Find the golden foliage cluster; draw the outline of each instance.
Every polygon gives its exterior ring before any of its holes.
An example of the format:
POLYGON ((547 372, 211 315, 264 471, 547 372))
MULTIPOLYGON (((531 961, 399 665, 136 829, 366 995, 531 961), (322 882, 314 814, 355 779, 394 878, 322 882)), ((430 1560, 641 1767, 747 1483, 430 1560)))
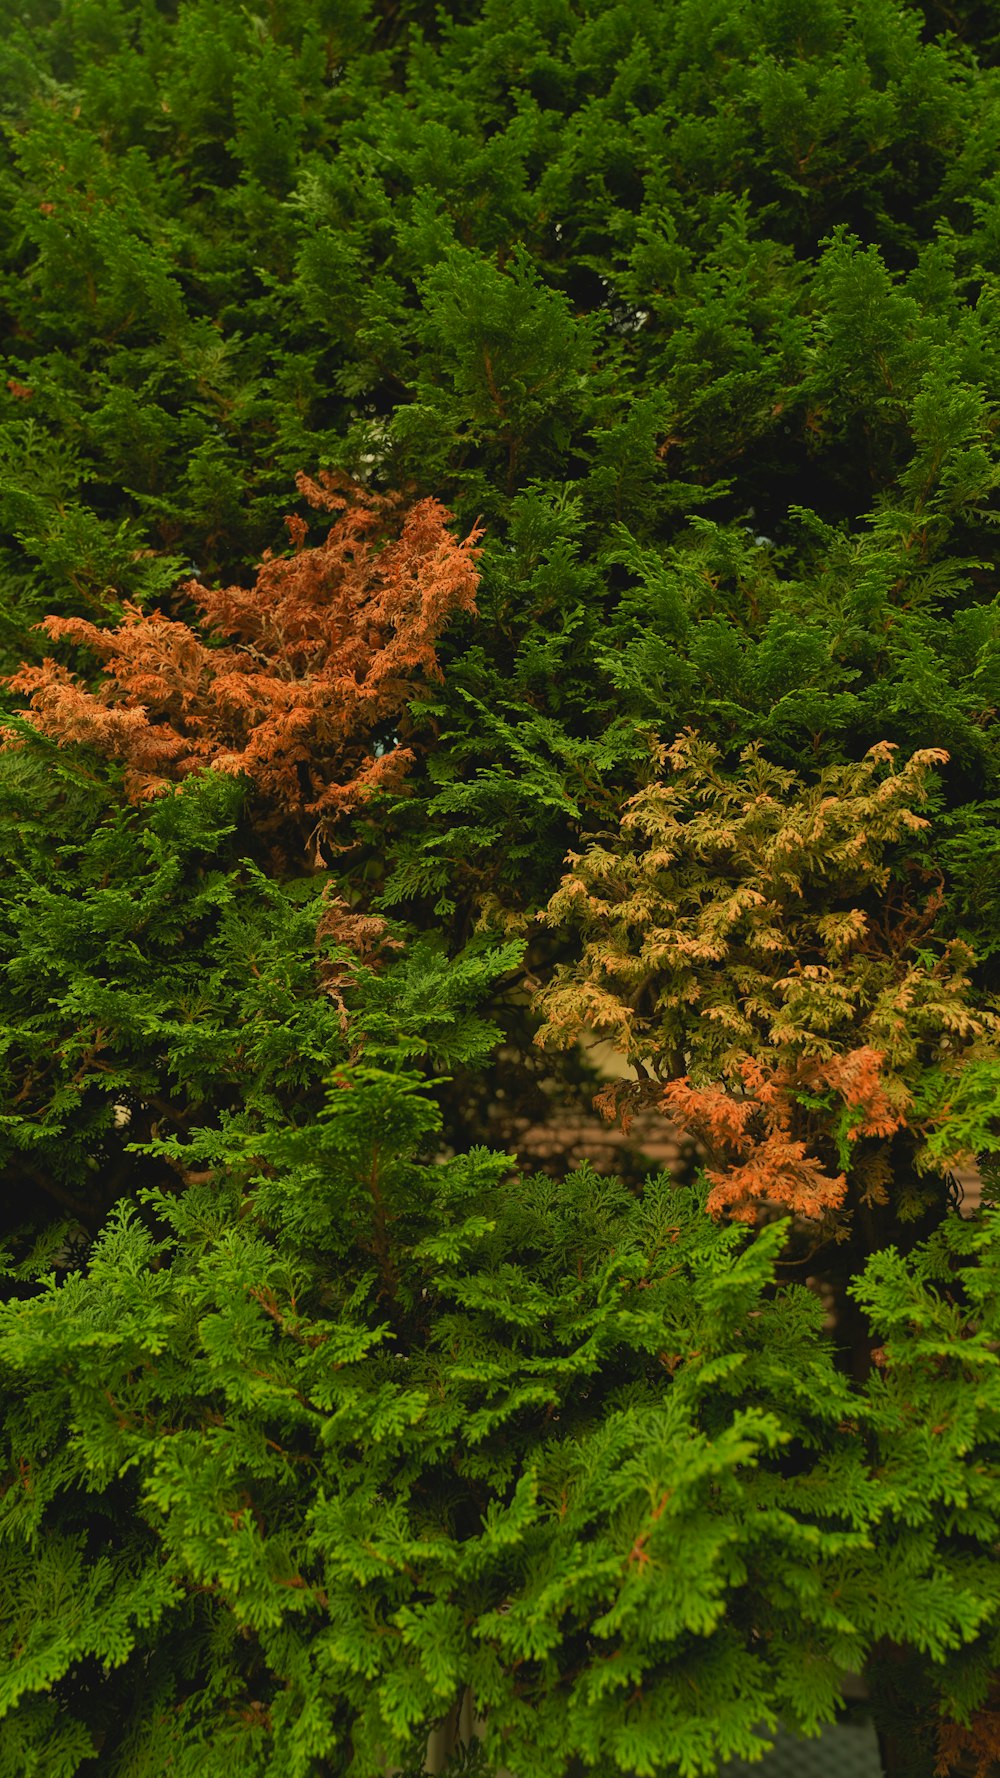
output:
POLYGON ((589 1029, 610 1037, 634 1064, 638 1082, 615 1082, 597 1096, 603 1113, 626 1121, 636 1105, 653 1105, 699 1140, 706 1157, 711 1211, 753 1221, 764 1201, 813 1219, 841 1209, 853 1181, 856 1200, 884 1203, 890 1179, 889 1146, 901 1131, 910 1141, 914 1177, 960 1163, 969 1153, 960 1130, 949 1150, 949 1086, 971 1062, 996 1060, 1000 1019, 971 992, 972 953, 966 945, 934 936, 942 899, 940 885, 907 854, 926 827, 930 774, 948 756, 927 748, 900 762, 891 743, 879 743, 859 761, 828 767, 810 781, 767 760, 757 745, 744 749, 737 770, 726 770, 717 748, 690 729, 656 753, 656 779, 628 801, 618 831, 599 837, 575 855, 544 915, 548 924, 574 930, 580 950, 535 997, 544 1020, 536 1040, 544 1047, 569 1047, 589 1029))

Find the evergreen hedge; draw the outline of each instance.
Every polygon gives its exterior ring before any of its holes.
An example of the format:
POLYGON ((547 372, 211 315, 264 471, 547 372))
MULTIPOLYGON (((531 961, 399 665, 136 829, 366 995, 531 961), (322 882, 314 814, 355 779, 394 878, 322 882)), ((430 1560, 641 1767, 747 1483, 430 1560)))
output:
POLYGON ((522 1778, 713 1773, 779 1721, 805 1735, 833 1717, 846 1672, 867 1674, 887 1778, 992 1770, 1000 1755, 999 1234, 989 1186, 1000 1126, 1000 787, 998 49, 993 9, 974 0, 464 0, 448 9, 390 0, 20 0, 0 45, 0 672, 0 1068, 3 1211, 0 1778, 252 1771, 296 1778, 421 1774, 428 1735, 471 1690, 483 1733, 454 1767, 522 1778), (638 1078, 601 1099, 609 1118, 653 1105, 699 1139, 701 1166, 686 1182, 531 1175, 490 1139, 506 1115, 537 1113, 541 1072, 584 1102, 596 1086, 574 1045, 595 1030, 617 1038, 638 1078), (961 1219, 953 1170, 979 1158, 987 1207, 961 1219))

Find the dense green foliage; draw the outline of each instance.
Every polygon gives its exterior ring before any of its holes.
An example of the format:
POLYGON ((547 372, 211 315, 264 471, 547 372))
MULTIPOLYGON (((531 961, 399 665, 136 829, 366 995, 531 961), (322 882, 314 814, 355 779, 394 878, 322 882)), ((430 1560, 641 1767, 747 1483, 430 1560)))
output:
POLYGON ((361 10, 274 5, 265 19, 234 6, 185 3, 177 15, 124 0, 30 15, 4 42, 6 395, 3 425, 7 659, 18 664, 29 618, 169 595, 183 570, 230 575, 279 538, 295 471, 333 463, 389 487, 414 483, 489 526, 479 626, 458 642, 439 723, 450 744, 428 771, 426 802, 405 819, 389 893, 454 898, 501 879, 509 893, 546 884, 582 811, 616 789, 636 754, 635 728, 707 721, 723 740, 765 739, 784 755, 889 739, 948 747, 959 820, 950 861, 966 898, 995 881, 994 848, 968 845, 968 798, 998 795, 990 713, 997 675, 994 536, 997 247, 991 219, 999 77, 902 5, 684 5, 485 5, 422 34, 361 10))
POLYGON ((231 1122, 180 1145, 224 1170, 224 1184, 139 1194, 164 1231, 158 1239, 127 1206, 110 1218, 82 1274, 53 1278, 0 1316, 0 1355, 13 1392, 5 1435, 11 1468, 3 1506, 4 1584, 13 1598, 0 1771, 71 1774, 94 1752, 104 1773, 223 1773, 235 1758, 254 1774, 381 1773, 388 1758, 420 1760, 428 1724, 468 1685, 485 1711, 487 1759, 533 1778, 585 1768, 636 1774, 713 1772, 719 1755, 754 1751, 754 1729, 782 1717, 808 1731, 832 1711, 841 1671, 900 1638, 937 1662, 944 1699, 976 1697, 1000 1633, 993 1547, 1000 1532, 997 1228, 950 1228, 910 1269, 889 1253, 862 1286, 889 1338, 873 1380, 860 1396, 837 1373, 809 1291, 768 1291, 782 1224, 751 1243, 713 1226, 696 1196, 653 1178, 640 1200, 585 1169, 561 1182, 512 1178, 506 1158, 476 1151, 445 1163, 414 1160, 437 1121, 416 1078, 362 1066, 339 1071, 326 1105, 309 1126, 249 1135, 231 1122), (961 1309, 940 1298, 939 1279, 967 1296, 961 1309))
POLYGON ((168 595, 183 569, 228 576, 279 539, 295 471, 333 463, 389 487, 413 483, 489 526, 479 625, 457 640, 424 800, 404 817, 389 894, 454 900, 501 881, 507 893, 544 892, 575 823, 635 767, 635 724, 671 734, 692 719, 730 742, 764 739, 783 757, 888 739, 948 747, 957 823, 949 857, 962 905, 996 883, 995 847, 969 843, 969 797, 995 797, 996 600, 994 539, 997 244, 992 219, 1000 75, 895 2, 796 4, 486 4, 420 32, 373 10, 275 5, 260 19, 237 6, 100 3, 31 14, 4 44, 6 409, 3 426, 8 658, 17 665, 29 617, 168 595))
POLYGON ((0 1778, 248 1773, 333 1778, 422 1769, 427 1736, 472 1688, 489 1778, 711 1773, 779 1719, 805 1733, 833 1714, 845 1671, 867 1672, 888 1778, 927 1778, 973 1752, 983 1778, 1000 1752, 999 1225, 946 1214, 950 1167, 999 1145, 1000 420, 1000 34, 978 0, 466 0, 446 8, 394 0, 18 0, 0 42, 0 835, 0 1136, 7 1299, 1 1311, 0 1778), (684 1184, 536 1176, 483 1138, 539 1114, 588 1075, 577 1051, 543 1062, 532 1041, 545 1015, 558 1043, 604 1023, 645 1077, 604 1101, 654 1103, 700 1136, 707 1172, 684 1184), (830 1325, 801 1276, 834 1293, 830 1325))

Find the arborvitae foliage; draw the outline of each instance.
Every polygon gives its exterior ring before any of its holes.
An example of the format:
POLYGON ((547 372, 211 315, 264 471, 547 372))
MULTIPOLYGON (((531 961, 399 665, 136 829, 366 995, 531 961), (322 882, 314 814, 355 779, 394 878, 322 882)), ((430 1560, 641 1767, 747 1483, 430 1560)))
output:
POLYGON ((691 732, 655 755, 661 776, 630 800, 618 831, 577 854, 545 914, 549 924, 569 924, 580 935, 579 959, 559 966, 536 1000, 545 1017, 537 1042, 568 1046, 590 1029, 610 1035, 640 1072, 639 1084, 616 1083, 601 1095, 606 1113, 650 1102, 694 1134, 708 1151, 709 1209, 753 1222, 766 1203, 812 1219, 851 1207, 887 1206, 906 1221, 944 1199, 943 1175, 998 1142, 992 1131, 1000 1079, 1000 1016, 972 987, 969 947, 936 934, 941 888, 905 853, 931 824, 916 810, 928 801, 928 774, 944 757, 928 750, 896 765, 891 746, 874 747, 857 764, 829 767, 807 782, 748 747, 736 773, 724 770, 715 747, 691 732))
MULTIPOLYGON (((1000 92, 992 51, 976 62, 976 9, 825 0, 820 6, 488 0, 430 20, 412 7, 273 4, 260 14, 198 0, 164 11, 145 0, 31 11, 6 34, 2 55, 6 413, 0 417, 8 666, 18 667, 32 617, 118 614, 121 600, 164 600, 196 561, 213 583, 237 578, 279 535, 285 491, 299 466, 333 464, 382 488, 408 485, 490 525, 474 651, 456 631, 437 722, 449 745, 388 845, 397 865, 388 891, 427 915, 499 890, 506 901, 546 901, 561 857, 595 809, 635 788, 638 750, 628 723, 655 724, 666 741, 691 721, 728 746, 766 737, 792 766, 804 752, 835 760, 847 740, 948 748, 952 802, 995 796, 997 430, 988 391, 997 383, 995 153, 1000 92)), ((971 905, 998 901, 995 847, 973 868, 969 813, 957 821, 955 858, 971 905)))
POLYGON ((396 1755, 418 1772, 426 1730, 472 1687, 494 1772, 705 1772, 774 1715, 805 1728, 829 1714, 843 1668, 868 1663, 891 1778, 924 1778, 967 1746, 992 1757, 997 1673, 996 1219, 954 1224, 903 1258, 943 1208, 953 1159, 996 1146, 1000 625, 996 566, 1000 79, 988 9, 886 0, 465 0, 434 15, 409 0, 27 0, 0 43, 0 668, 20 677, 0 764, 0 1123, 12 1262, 0 1347, 7 1401, 0 1620, 14 1627, 0 1674, 0 1776, 248 1771, 357 1778, 396 1755), (473 1146, 497 1083, 485 1006, 518 967, 519 945, 467 940, 477 923, 525 933, 563 1039, 596 1007, 629 1037, 652 1097, 714 1146, 700 1192, 528 1179, 473 1146), (318 547, 283 554, 286 493, 304 464, 303 501, 365 484, 318 547), (833 1340, 811 1295, 774 1286, 804 1256, 839 1292, 833 1340), (673 784, 650 784, 649 755, 694 727, 703 739, 673 784), (794 1209, 793 1224, 753 1233, 705 1209, 752 1215, 794 1209), (934 827, 919 825, 935 761, 934 827), (578 914, 592 949, 572 963, 578 914))
MULTIPOLYGON (((3 1226, 30 1236, 56 1218, 51 1240, 58 1246, 68 1225, 93 1232, 112 1204, 150 1178, 128 1146, 157 1130, 165 1137, 214 1120, 236 1117, 255 1129, 289 1118, 304 1122, 319 1109, 330 1067, 343 1050, 344 994, 356 968, 342 947, 362 948, 366 997, 361 1023, 376 1057, 386 1045, 442 1067, 482 1065, 498 1033, 475 1014, 496 979, 516 967, 522 947, 476 943, 462 955, 427 935, 403 954, 382 921, 350 912, 328 872, 277 881, 254 859, 240 784, 225 774, 201 772, 177 790, 134 809, 115 788, 30 732, 23 750, 0 754, 0 817, 5 865, 0 881, 0 1156, 5 1184, 3 1226)), ((162 1157, 156 1173, 164 1183, 178 1172, 162 1157)))
POLYGON ((0 1317, 7 1483, 0 1506, 2 1581, 11 1655, 1 1681, 0 1772, 72 1775, 96 1758, 110 1778, 140 1773, 222 1774, 233 1762, 273 1778, 376 1777, 389 1759, 419 1770, 427 1732, 470 1687, 485 1722, 486 1769, 549 1778, 575 1771, 710 1773, 780 1715, 807 1733, 832 1714, 842 1672, 893 1644, 930 1665, 942 1710, 976 1705, 996 1606, 992 1546, 1000 1527, 992 1448, 997 1420, 995 1291, 973 1292, 956 1372, 979 1387, 957 1391, 935 1362, 948 1313, 928 1288, 948 1251, 941 1244, 915 1274, 887 1260, 864 1288, 894 1335, 905 1297, 908 1328, 865 1393, 836 1374, 811 1293, 769 1288, 782 1225, 753 1241, 706 1218, 702 1197, 653 1178, 640 1198, 584 1169, 562 1182, 518 1179, 503 1156, 434 1157, 436 1112, 412 1075, 357 1065, 338 1068, 324 1110, 306 1127, 249 1132, 236 1121, 148 1147, 209 1168, 211 1179, 112 1216, 81 1271, 21 1289, 0 1317), (926 1423, 926 1398, 960 1425, 926 1423), (900 1415, 917 1452, 899 1446, 900 1415))
POLYGON ((996 1210, 974 1222, 950 1216, 933 1236, 905 1260, 891 1248, 871 1260, 852 1291, 882 1337, 865 1391, 869 1446, 879 1481, 891 1503, 876 1535, 891 1562, 902 1561, 888 1587, 900 1604, 899 1626, 872 1650, 868 1671, 888 1771, 923 1775, 974 1772, 976 1778, 991 1778, 997 1754, 996 1676, 1000 1665, 1000 1621, 995 1584, 990 1608, 967 1644, 929 1662, 905 1623, 916 1600, 905 1574, 907 1539, 926 1549, 934 1542, 944 1565, 959 1564, 975 1588, 981 1562, 995 1563, 997 1513, 1000 1506, 1000 1246, 996 1210))
POLYGON ((313 862, 322 862, 322 844, 337 820, 379 790, 398 786, 414 755, 397 741, 372 743, 381 728, 406 725, 406 707, 421 682, 441 676, 434 648, 442 629, 456 611, 472 611, 476 582, 474 534, 458 546, 446 528, 447 515, 435 501, 424 500, 406 510, 396 536, 385 536, 400 500, 376 496, 324 474, 319 485, 300 474, 297 485, 312 506, 337 515, 322 544, 306 549, 304 521, 287 520, 295 549, 290 558, 266 555, 252 587, 211 590, 191 581, 185 589, 201 613, 200 629, 128 605, 122 625, 110 630, 79 618, 48 617, 43 627, 53 639, 84 645, 101 660, 104 676, 94 692, 53 660, 25 668, 8 683, 31 700, 28 720, 54 739, 84 743, 125 764, 124 789, 134 801, 208 767, 246 779, 266 828, 305 824, 313 862))

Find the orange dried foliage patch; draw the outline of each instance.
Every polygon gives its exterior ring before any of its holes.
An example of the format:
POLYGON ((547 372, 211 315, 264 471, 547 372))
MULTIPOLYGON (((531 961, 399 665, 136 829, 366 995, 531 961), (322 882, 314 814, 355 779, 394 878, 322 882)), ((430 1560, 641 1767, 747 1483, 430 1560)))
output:
POLYGON ((898 1095, 895 1104, 880 1075, 884 1057, 866 1046, 829 1059, 799 1058, 794 1066, 747 1057, 738 1065, 743 1089, 738 1098, 724 1085, 694 1088, 686 1076, 664 1085, 658 1108, 702 1143, 716 1162, 705 1169, 712 1188, 706 1205, 713 1214, 729 1213, 735 1220, 754 1221, 761 1200, 783 1205, 797 1214, 815 1219, 842 1206, 847 1188, 847 1174, 826 1167, 795 1131, 801 1129, 803 1094, 813 1099, 826 1092, 854 1114, 844 1134, 852 1143, 863 1137, 889 1137, 903 1125, 909 1094, 898 1095))
POLYGON ((388 952, 402 948, 402 941, 389 935, 388 924, 380 915, 352 912, 342 898, 327 893, 324 897, 324 908, 316 928, 315 938, 318 947, 324 950, 330 945, 343 949, 347 954, 340 958, 323 955, 319 972, 323 989, 339 1010, 342 1029, 347 1033, 349 1020, 345 994, 358 972, 359 967, 377 971, 386 960, 388 952))
POLYGON ((30 698, 29 720, 58 741, 86 743, 125 764, 127 794, 140 801, 205 768, 245 775, 253 786, 266 823, 291 819, 310 825, 313 846, 378 789, 398 787, 413 760, 412 749, 396 744, 379 753, 372 740, 380 726, 405 719, 406 705, 423 681, 440 677, 435 644, 455 612, 474 612, 478 529, 459 544, 446 529, 450 514, 434 499, 423 499, 402 512, 400 495, 376 495, 326 472, 315 481, 300 473, 296 485, 312 506, 338 515, 323 543, 307 549, 304 519, 286 519, 295 553, 281 558, 266 552, 253 587, 206 588, 191 580, 184 589, 203 615, 198 628, 129 606, 120 627, 106 630, 82 619, 48 617, 41 626, 50 636, 86 646, 103 664, 103 679, 94 691, 54 660, 23 668, 6 683, 30 698))
POLYGON ((944 1724, 939 1732, 938 1749, 939 1758, 935 1770, 936 1778, 946 1778, 960 1770, 964 1778, 995 1778, 1000 1768, 1000 1689, 987 1705, 974 1712, 968 1727, 953 1722, 944 1724))

